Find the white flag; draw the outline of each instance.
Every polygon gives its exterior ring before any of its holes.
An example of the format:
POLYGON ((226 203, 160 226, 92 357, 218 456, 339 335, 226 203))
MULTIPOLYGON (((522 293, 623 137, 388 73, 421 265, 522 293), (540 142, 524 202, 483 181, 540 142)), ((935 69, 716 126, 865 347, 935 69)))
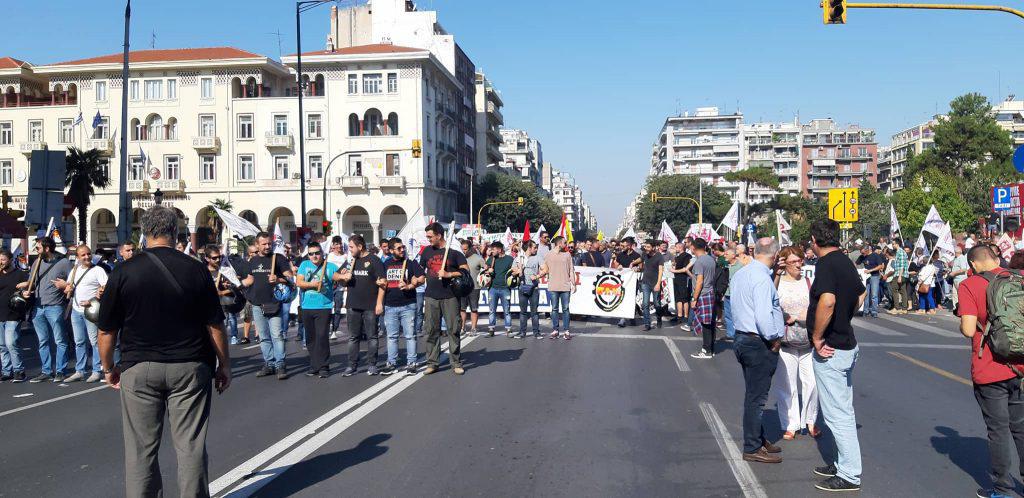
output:
POLYGON ((932 205, 927 216, 922 229, 937 236, 941 236, 943 231, 945 228, 945 224, 934 205, 932 205))
POLYGON ((506 251, 510 250, 514 242, 514 239, 510 227, 506 227, 506 231, 502 237, 501 241, 504 246, 506 251))
POLYGON ((219 274, 229 281, 232 284, 237 287, 241 287, 241 283, 236 271, 231 265, 230 260, 227 254, 227 247, 225 244, 224 251, 222 254, 221 265, 219 270, 219 274))
POLYGON ((423 216, 420 213, 419 208, 414 215, 409 219, 397 235, 407 246, 408 255, 413 258, 419 254, 420 248, 425 247, 428 243, 425 232, 427 226, 423 216))
POLYGON ((541 224, 532 238, 535 242, 540 243, 540 234, 546 232, 546 231, 545 227, 541 224))
POLYGON ((624 239, 627 238, 633 238, 634 240, 638 237, 637 236, 633 228, 631 226, 625 233, 622 238, 624 239))
POLYGON ((677 237, 664 219, 662 225, 657 239, 670 243, 668 244, 673 245, 679 241, 677 237))
POLYGON ((739 217, 738 202, 734 202, 729 210, 723 219, 721 224, 731 230, 735 231, 739 225, 739 217))
POLYGON ((952 261, 955 257, 955 244, 950 225, 946 222, 943 227, 942 232, 938 237, 936 242, 935 249, 939 251, 940 258, 946 261, 952 261))
POLYGON ((246 219, 239 216, 216 207, 213 208, 226 227, 236 236, 241 237, 256 236, 261 230, 246 219))
POLYGON ((997 246, 999 247, 1002 257, 1007 260, 1011 259, 1014 251, 1014 243, 1012 238, 1008 234, 1004 233, 1001 238, 997 242, 997 246))
POLYGON ((928 246, 922 231, 919 236, 914 246, 912 258, 918 265, 924 264, 930 255, 928 246))
POLYGON ((901 230, 894 207, 891 203, 890 205, 890 223, 891 225, 890 234, 895 237, 901 230))
POLYGON ((784 218, 781 210, 776 210, 776 218, 778 226, 778 234, 780 239, 779 241, 781 245, 786 246, 793 245, 789 235, 792 228, 784 218))
POLYGON ((273 236, 273 252, 283 255, 285 255, 284 244, 284 240, 283 233, 281 230, 279 222, 275 221, 274 231, 273 236))

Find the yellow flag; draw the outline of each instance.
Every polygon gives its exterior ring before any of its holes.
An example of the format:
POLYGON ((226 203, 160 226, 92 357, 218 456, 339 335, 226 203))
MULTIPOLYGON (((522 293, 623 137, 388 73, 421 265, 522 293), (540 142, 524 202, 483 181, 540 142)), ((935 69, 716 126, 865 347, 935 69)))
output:
POLYGON ((597 238, 598 241, 602 241, 604 240, 604 236, 603 231, 599 231, 597 238))

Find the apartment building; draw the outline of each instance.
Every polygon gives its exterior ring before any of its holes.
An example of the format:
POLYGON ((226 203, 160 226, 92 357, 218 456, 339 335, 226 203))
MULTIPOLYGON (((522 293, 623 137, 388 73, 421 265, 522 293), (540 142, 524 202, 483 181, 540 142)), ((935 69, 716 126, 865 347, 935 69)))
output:
POLYGON ((477 175, 485 174, 489 165, 499 165, 504 161, 500 150, 503 140, 499 129, 504 123, 503 115, 500 111, 504 104, 498 92, 483 72, 477 71, 475 82, 476 87, 475 100, 476 118, 475 116, 476 171, 477 175))
POLYGON ((755 185, 751 185, 748 192, 742 193, 741 199, 750 204, 768 202, 778 195, 796 196, 801 194, 800 144, 801 128, 798 121, 791 123, 755 123, 742 126, 744 145, 744 159, 740 169, 755 167, 764 167, 772 170, 779 178, 780 184, 777 190, 769 189, 755 185))
POLYGON ((502 143, 499 149, 503 159, 501 166, 507 173, 534 185, 539 189, 543 188, 541 169, 543 162, 543 156, 541 144, 537 139, 531 138, 526 130, 502 128, 500 132, 502 143))
POLYGON ((854 125, 839 127, 832 118, 816 119, 802 126, 801 135, 803 193, 818 198, 825 198, 829 189, 858 187, 865 182, 869 182, 877 186, 877 144, 874 131, 854 125))
POLYGON ((24 209, 30 155, 34 150, 97 149, 105 155, 112 187, 98 190, 87 220, 65 219, 70 234, 79 222, 88 224, 88 243, 94 247, 116 244, 120 150, 121 95, 128 92, 128 189, 132 198, 132 224, 137 228, 139 215, 162 195, 162 203, 178 211, 182 230, 193 233, 197 245, 212 238, 207 208, 216 198, 231 201, 235 212, 266 229, 279 222, 289 238, 293 238, 301 215, 297 129, 306 126, 305 144, 307 225, 316 230, 325 218, 340 224, 345 233, 359 233, 374 241, 396 232, 415 214, 445 220, 468 221, 468 199, 463 203, 459 193, 469 191, 460 181, 457 115, 461 83, 430 51, 419 48, 377 44, 303 54, 305 116, 298 116, 295 55, 279 61, 231 47, 137 51, 130 54, 131 75, 126 89, 121 86, 121 53, 39 66, 13 59, 0 59, 0 187, 12 192, 15 208, 24 209), (412 158, 411 142, 422 139, 422 158, 412 158))
POLYGON ((691 116, 688 112, 681 116, 668 117, 664 123, 653 151, 651 175, 685 174, 698 176, 705 184, 714 185, 725 192, 734 200, 741 200, 740 184, 725 181, 724 174, 741 169, 743 141, 742 136, 743 115, 739 113, 722 115, 717 107, 702 107, 691 116))
POLYGON ((887 195, 891 195, 893 192, 892 169, 892 154, 889 146, 878 146, 877 165, 878 172, 877 176, 878 188, 887 195))
POLYGON ((901 190, 904 186, 903 175, 912 157, 920 154, 930 148, 934 147, 934 137, 933 128, 943 116, 937 116, 926 123, 922 123, 901 131, 893 135, 889 149, 891 159, 889 181, 892 191, 901 190))
POLYGON ((1008 131, 1012 136, 1015 146, 1024 145, 1024 101, 1016 100, 1014 95, 1010 95, 1007 99, 992 107, 992 112, 999 126, 1008 131))

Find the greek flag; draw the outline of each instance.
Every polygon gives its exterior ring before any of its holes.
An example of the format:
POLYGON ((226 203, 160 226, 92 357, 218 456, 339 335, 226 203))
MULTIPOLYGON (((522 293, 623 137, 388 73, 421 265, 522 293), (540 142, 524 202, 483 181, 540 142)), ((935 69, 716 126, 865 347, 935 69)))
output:
POLYGON ((83 123, 83 115, 81 111, 80 111, 77 117, 73 123, 73 127, 77 126, 83 123))

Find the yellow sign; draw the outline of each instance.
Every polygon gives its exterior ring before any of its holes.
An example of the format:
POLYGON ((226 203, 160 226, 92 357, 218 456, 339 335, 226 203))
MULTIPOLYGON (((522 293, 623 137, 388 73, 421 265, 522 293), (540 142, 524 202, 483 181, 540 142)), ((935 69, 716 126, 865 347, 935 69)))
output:
POLYGON ((839 223, 840 229, 848 230, 853 228, 853 223, 849 222, 842 222, 844 223, 839 223))
POLYGON ((829 219, 839 222, 855 222, 859 221, 859 205, 858 194, 859 190, 856 188, 839 188, 835 189, 830 189, 828 193, 828 215, 829 219))

